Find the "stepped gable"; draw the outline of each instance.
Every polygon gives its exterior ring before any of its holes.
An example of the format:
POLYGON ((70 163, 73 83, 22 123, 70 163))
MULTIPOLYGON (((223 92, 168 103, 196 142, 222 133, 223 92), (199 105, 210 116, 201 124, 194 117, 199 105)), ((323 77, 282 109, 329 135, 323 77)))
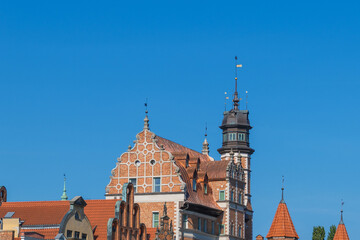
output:
POLYGON ((266 237, 266 238, 287 237, 292 238, 299 239, 299 237, 296 231, 289 213, 286 203, 282 201, 282 202, 279 203, 276 213, 269 231, 266 237))
POLYGON ((113 218, 114 217, 115 203, 120 200, 110 199, 108 200, 88 200, 86 201, 87 205, 84 209, 84 211, 89 220, 94 231, 94 239, 97 240, 107 240, 107 226, 109 218, 113 218))

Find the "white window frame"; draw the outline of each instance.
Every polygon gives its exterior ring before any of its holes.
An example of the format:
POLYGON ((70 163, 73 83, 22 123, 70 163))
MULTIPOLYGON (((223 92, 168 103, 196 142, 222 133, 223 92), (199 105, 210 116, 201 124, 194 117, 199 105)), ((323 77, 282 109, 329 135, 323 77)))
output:
POLYGON ((153 192, 161 192, 161 177, 153 177, 153 192), (155 181, 157 179, 159 179, 159 189, 160 187, 159 191, 154 191, 156 190, 156 186, 155 181))
POLYGON ((160 219, 159 212, 158 211, 154 211, 153 213, 152 211, 152 227, 155 228, 159 226, 160 221, 159 217, 160 219), (154 218, 157 213, 157 219, 158 217, 157 222, 157 226, 155 226, 155 218, 154 218))

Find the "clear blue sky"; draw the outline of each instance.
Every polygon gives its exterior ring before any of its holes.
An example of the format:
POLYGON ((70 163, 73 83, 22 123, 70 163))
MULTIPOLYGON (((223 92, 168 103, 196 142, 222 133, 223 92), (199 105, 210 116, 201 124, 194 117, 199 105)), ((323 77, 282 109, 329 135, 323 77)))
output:
POLYGON ((221 144, 220 125, 224 108, 224 91, 233 92, 234 54, 244 66, 239 75, 240 95, 249 90, 249 107, 252 126, 251 145, 255 150, 252 161, 252 186, 254 214, 254 234, 267 235, 281 195, 281 176, 285 174, 285 197, 297 231, 301 239, 311 239, 312 226, 323 225, 327 231, 331 224, 338 225, 341 199, 345 201, 344 218, 351 240, 360 235, 358 216, 360 212, 359 171, 360 99, 359 95, 360 79, 360 5, 355 1, 162 1, 110 2, 100 1, 0 1, 0 156, 1 164, 0 184, 8 187, 9 201, 59 200, 62 192, 62 173, 68 174, 68 196, 82 195, 87 199, 104 198, 104 192, 117 157, 127 149, 143 126, 144 110, 143 103, 148 97, 151 128, 156 134, 200 151, 206 121, 211 154, 218 159, 217 149, 221 144))

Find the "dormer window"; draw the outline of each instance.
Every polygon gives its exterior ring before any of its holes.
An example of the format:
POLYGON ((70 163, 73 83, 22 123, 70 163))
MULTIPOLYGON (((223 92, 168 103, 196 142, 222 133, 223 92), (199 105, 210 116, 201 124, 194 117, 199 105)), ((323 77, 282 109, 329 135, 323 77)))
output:
POLYGON ((193 191, 196 191, 196 179, 194 177, 193 182, 193 191))

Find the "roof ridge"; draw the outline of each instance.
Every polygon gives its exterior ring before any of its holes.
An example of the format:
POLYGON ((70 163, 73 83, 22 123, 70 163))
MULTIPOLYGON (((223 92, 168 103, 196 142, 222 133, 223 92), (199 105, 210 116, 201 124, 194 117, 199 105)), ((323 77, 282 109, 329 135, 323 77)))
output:
POLYGON ((202 153, 190 148, 178 143, 163 137, 159 136, 160 135, 155 135, 155 138, 158 137, 170 142, 175 143, 173 144, 181 145, 181 146, 190 150, 198 153, 202 155, 206 156, 206 155, 202 153))

